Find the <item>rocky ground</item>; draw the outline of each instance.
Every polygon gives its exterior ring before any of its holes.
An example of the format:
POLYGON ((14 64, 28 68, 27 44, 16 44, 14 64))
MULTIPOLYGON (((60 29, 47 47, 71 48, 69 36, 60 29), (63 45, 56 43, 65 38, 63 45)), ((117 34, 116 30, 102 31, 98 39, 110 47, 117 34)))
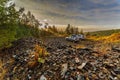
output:
POLYGON ((13 42, 13 46, 11 48, 7 49, 3 49, 0 53, 0 80, 120 80, 120 46, 119 44, 113 45, 110 44, 104 45, 103 50, 99 48, 103 46, 103 44, 101 43, 88 40, 82 41, 78 43, 74 43, 65 41, 64 38, 47 38, 40 40, 33 38, 23 38, 25 39, 20 39, 17 41, 13 42), (34 61, 34 59, 35 55, 33 54, 35 50, 34 49, 36 44, 40 46, 43 46, 49 52, 49 56, 46 57, 44 63, 38 63, 31 67, 29 64, 30 62, 34 61), (82 47, 80 46, 81 44, 82 46, 82 47))

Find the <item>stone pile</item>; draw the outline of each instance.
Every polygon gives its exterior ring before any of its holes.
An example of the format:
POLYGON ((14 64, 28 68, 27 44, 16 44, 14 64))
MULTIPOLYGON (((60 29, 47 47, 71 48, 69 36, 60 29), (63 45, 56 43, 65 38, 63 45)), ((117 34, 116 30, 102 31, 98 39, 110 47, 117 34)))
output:
POLYGON ((19 40, 14 43, 15 46, 11 48, 12 52, 12 57, 14 60, 14 61, 11 66, 10 65, 7 74, 4 79, 7 80, 7 79, 10 80, 120 80, 120 52, 115 49, 117 48, 112 49, 106 54, 100 56, 101 53, 88 48, 75 48, 69 45, 62 44, 58 41, 59 42, 51 42, 46 45, 45 44, 46 48, 50 54, 47 58, 46 57, 45 63, 39 63, 35 66, 33 68, 29 68, 28 64, 27 66, 28 61, 33 57, 35 56, 29 53, 35 52, 34 51, 34 44, 36 44, 36 43, 41 45, 41 43, 39 40, 31 38, 27 39, 25 39, 19 40), (31 57, 28 55, 32 55, 32 57, 31 57))

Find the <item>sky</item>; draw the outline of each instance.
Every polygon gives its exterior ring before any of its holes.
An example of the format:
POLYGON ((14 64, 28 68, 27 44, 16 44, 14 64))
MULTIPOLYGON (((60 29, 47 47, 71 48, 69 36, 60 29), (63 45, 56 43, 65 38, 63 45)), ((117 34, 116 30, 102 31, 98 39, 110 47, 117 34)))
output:
POLYGON ((39 21, 48 22, 50 24, 59 25, 63 26, 62 25, 72 24, 70 25, 78 26, 82 28, 101 29, 111 29, 120 28, 120 0, 14 0, 16 4, 16 8, 23 7, 24 7, 26 11, 31 11, 39 21))

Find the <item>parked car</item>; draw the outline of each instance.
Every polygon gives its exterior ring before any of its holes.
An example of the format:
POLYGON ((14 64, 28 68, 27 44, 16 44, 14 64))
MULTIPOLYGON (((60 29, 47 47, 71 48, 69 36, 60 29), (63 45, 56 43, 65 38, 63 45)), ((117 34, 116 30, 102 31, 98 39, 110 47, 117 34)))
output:
POLYGON ((65 38, 67 41, 77 42, 86 38, 84 36, 83 34, 77 34, 79 35, 73 34, 71 35, 70 36, 65 38))
POLYGON ((79 35, 75 35, 80 39, 78 40, 84 40, 85 39, 85 35, 81 34, 77 34, 79 35))

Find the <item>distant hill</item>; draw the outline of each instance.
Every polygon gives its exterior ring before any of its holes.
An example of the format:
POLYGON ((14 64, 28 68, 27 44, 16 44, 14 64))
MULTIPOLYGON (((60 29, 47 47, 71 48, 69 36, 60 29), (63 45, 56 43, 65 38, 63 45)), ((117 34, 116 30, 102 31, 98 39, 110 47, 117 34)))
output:
POLYGON ((120 29, 113 29, 111 30, 106 30, 100 31, 90 32, 90 35, 95 36, 101 37, 102 36, 109 36, 114 33, 119 33, 120 31, 120 29))

